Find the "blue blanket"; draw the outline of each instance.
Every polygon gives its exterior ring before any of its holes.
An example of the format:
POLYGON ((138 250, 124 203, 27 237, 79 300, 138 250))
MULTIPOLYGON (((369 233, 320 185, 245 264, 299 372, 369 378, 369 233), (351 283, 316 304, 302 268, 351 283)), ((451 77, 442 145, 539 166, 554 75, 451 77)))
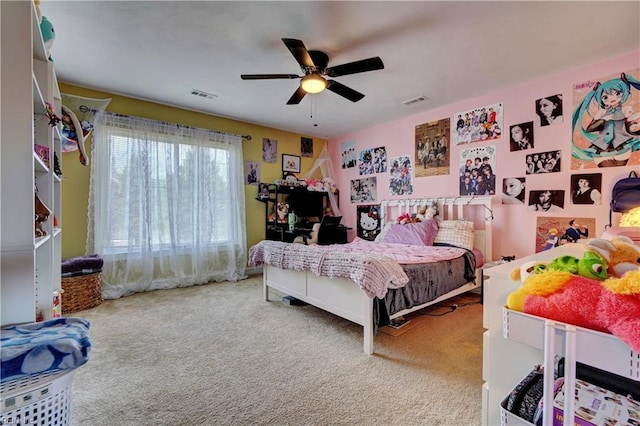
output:
POLYGON ((1 363, 0 381, 41 373, 48 371, 74 369, 87 362, 91 344, 89 337, 89 321, 79 318, 59 318, 41 322, 24 324, 5 327, 0 330, 0 359, 1 363))

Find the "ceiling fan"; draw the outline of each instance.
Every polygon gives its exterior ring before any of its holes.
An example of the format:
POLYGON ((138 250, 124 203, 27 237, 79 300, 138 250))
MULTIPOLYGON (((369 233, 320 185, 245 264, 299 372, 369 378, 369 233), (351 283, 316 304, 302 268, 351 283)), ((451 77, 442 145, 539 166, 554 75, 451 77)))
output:
POLYGON ((281 38, 299 64, 305 75, 301 76, 294 74, 242 74, 240 79, 247 80, 276 79, 301 79, 300 86, 287 102, 288 105, 299 104, 307 93, 318 93, 325 89, 329 90, 353 102, 361 100, 365 95, 334 80, 330 80, 325 77, 337 77, 352 74, 383 69, 384 65, 380 57, 374 57, 326 68, 330 59, 327 54, 321 51, 313 50, 307 50, 302 40, 287 38, 281 38))

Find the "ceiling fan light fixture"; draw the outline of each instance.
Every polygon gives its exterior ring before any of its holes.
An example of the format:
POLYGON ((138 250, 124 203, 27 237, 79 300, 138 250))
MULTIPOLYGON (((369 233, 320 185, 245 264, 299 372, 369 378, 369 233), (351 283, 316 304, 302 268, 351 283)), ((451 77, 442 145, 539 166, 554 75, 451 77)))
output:
POLYGON ((312 73, 302 77, 301 82, 301 87, 305 92, 313 94, 318 93, 326 89, 327 85, 327 81, 321 76, 318 74, 312 73))

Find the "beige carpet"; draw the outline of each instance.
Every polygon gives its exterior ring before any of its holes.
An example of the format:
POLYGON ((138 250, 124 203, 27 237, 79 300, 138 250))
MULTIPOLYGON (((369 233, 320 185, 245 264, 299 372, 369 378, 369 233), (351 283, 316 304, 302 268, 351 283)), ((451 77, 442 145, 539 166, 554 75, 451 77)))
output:
POLYGON ((482 305, 470 304, 443 316, 424 316, 419 325, 396 337, 379 332, 374 339, 375 354, 369 357, 362 352, 362 327, 310 306, 288 306, 273 291, 270 303, 262 300, 262 276, 235 283, 217 283, 187 288, 151 292, 105 302, 98 307, 73 314, 90 320, 92 346, 90 362, 78 369, 73 384, 72 425, 77 426, 109 425, 480 425, 482 373, 482 305))

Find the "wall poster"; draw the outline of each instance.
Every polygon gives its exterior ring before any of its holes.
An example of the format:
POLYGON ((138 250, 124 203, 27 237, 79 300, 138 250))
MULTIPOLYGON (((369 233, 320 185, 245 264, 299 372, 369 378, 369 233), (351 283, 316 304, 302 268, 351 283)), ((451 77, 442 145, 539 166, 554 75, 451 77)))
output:
POLYGON ((503 124, 503 103, 497 103, 458 113, 453 115, 451 123, 455 123, 455 128, 452 132, 452 139, 456 145, 473 142, 501 139, 503 124))
POLYGON ((572 169, 580 169, 623 166, 640 164, 640 68, 606 76, 573 85, 572 148, 572 169))
POLYGON ((361 150, 358 162, 359 171, 360 175, 365 175, 377 173, 385 173, 387 170, 387 162, 386 147, 378 147, 376 148, 361 150))
POLYGON ((537 220, 535 244, 535 252, 537 253, 561 245, 578 242, 581 239, 583 239, 594 236, 588 232, 596 229, 595 218, 573 217, 547 217, 539 216, 537 220))
POLYGON ((462 149, 460 156, 460 195, 464 196, 473 195, 495 195, 496 187, 496 172, 495 161, 496 147, 493 145, 474 148, 462 149))
POLYGON ((355 141, 342 142, 341 147, 342 169, 351 168, 356 166, 356 145, 355 141))
POLYGON ((375 202, 377 197, 377 177, 370 177, 368 178, 364 178, 351 180, 351 187, 350 198, 352 203, 360 203, 375 202))
POLYGON ((441 175, 448 175, 450 172, 450 156, 449 152, 450 118, 438 120, 415 126, 415 144, 416 148, 415 163, 415 178, 419 177, 441 175))
POLYGON ((391 158, 390 161, 391 165, 389 171, 389 183, 390 195, 409 195, 413 194, 412 179, 412 171, 411 156, 400 156, 391 158))
POLYGON ((357 225, 357 235, 358 237, 366 240, 373 241, 381 231, 380 220, 380 205, 361 205, 357 207, 357 217, 356 221, 357 225))

